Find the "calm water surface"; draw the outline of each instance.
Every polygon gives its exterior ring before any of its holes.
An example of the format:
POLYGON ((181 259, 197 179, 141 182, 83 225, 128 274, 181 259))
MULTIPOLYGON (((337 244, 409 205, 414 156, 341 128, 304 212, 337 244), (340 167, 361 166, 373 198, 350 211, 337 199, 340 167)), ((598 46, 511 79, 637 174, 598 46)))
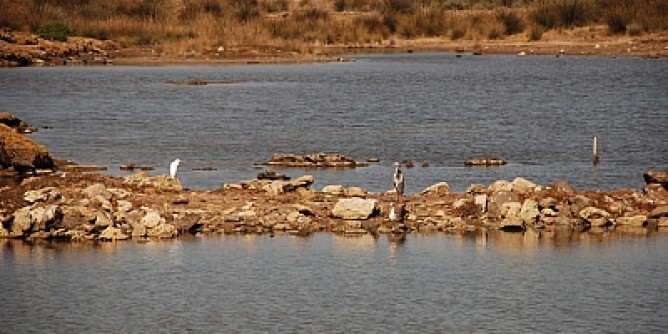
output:
POLYGON ((289 175, 315 174, 317 188, 329 184, 358 185, 373 191, 385 191, 391 187, 392 162, 410 158, 419 166, 426 161, 431 167, 407 170, 407 192, 417 192, 436 182, 445 181, 460 192, 473 183, 488 184, 495 180, 521 176, 543 185, 562 179, 581 189, 613 190, 624 187, 639 189, 643 186, 642 172, 648 168, 668 169, 668 59, 582 57, 465 56, 460 59, 449 53, 413 54, 359 56, 356 63, 206 67, 79 67, 2 69, 0 73, 0 106, 37 126, 50 125, 32 136, 49 147, 53 154, 82 163, 108 165, 110 174, 123 175, 118 166, 131 162, 157 167, 155 173, 166 173, 169 162, 178 157, 185 161, 179 172, 186 187, 215 189, 225 183, 254 178, 258 170, 252 164, 268 159, 274 152, 302 153, 337 151, 362 161, 373 155, 381 158, 381 164, 349 171, 284 170, 289 175), (463 167, 464 159, 481 155, 498 155, 510 162, 506 167, 489 169, 463 167), (184 81, 193 79, 211 81, 240 80, 233 85, 177 86, 165 84, 170 80, 184 81), (591 149, 593 136, 600 138, 601 167, 591 167, 591 149), (212 166, 218 170, 206 173, 192 169, 212 166))
MULTIPOLYGON (((442 180, 459 192, 470 185, 521 176, 543 185, 561 179, 583 189, 642 188, 642 172, 648 168, 668 169, 668 61, 635 58, 468 56, 459 59, 449 53, 360 56, 355 63, 205 67, 123 67, 25 68, 0 70, 0 107, 39 127, 50 126, 32 135, 55 155, 86 164, 106 165, 112 175, 126 175, 117 168, 128 161, 157 167, 153 173, 166 173, 170 161, 179 156, 184 162, 179 174, 186 187, 210 189, 256 176, 253 163, 267 159, 275 152, 308 153, 334 150, 361 160, 377 155, 382 163, 347 171, 281 170, 291 176, 315 174, 317 188, 329 184, 359 185, 375 192, 391 188, 392 162, 407 159, 431 165, 407 170, 407 193, 415 192, 442 180), (465 168, 462 163, 468 157, 487 154, 501 156, 510 163, 502 168, 465 168), (210 81, 240 80, 236 85, 174 86, 165 82, 195 79, 210 81), (592 137, 599 136, 601 166, 591 167, 592 137), (214 172, 194 171, 201 167, 216 167, 214 172)), ((347 238, 320 233, 306 239, 289 237, 222 237, 162 242, 53 245, 5 241, 0 242, 0 332, 246 332, 617 332, 668 333, 668 260, 668 236, 662 234, 620 237, 617 233, 549 236, 492 233, 488 235, 409 237, 401 244, 383 238, 347 238)))
POLYGON ((0 277, 3 305, 0 309, 0 332, 202 332, 476 332, 659 333, 668 331, 668 287, 668 262, 664 257, 668 244, 668 237, 600 237, 589 235, 573 235, 539 239, 535 234, 511 234, 499 232, 486 236, 410 236, 402 243, 394 243, 383 237, 374 240, 371 236, 348 238, 321 233, 305 239, 285 236, 269 237, 220 237, 162 242, 137 243, 131 242, 107 243, 96 246, 77 244, 30 246, 21 242, 7 241, 0 244, 0 277))

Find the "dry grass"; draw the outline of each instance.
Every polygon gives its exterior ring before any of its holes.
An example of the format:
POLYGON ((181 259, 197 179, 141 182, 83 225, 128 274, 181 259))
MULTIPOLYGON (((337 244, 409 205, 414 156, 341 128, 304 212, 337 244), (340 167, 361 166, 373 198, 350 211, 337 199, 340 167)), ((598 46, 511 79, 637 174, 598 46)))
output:
POLYGON ((158 45, 168 52, 182 52, 193 49, 215 48, 220 45, 271 45, 289 50, 302 51, 318 45, 351 45, 363 43, 389 44, 393 39, 408 40, 433 37, 457 40, 494 40, 513 35, 524 35, 527 40, 540 40, 549 30, 600 24, 608 24, 610 34, 635 34, 668 30, 668 0, 545 0, 523 1, 501 0, 494 1, 422 0, 246 0, 124 0, 112 1, 90 0, 53 0, 48 2, 37 0, 0 0, 0 25, 17 30, 36 32, 49 23, 63 23, 74 30, 77 35, 119 41, 123 46, 144 45, 158 45))

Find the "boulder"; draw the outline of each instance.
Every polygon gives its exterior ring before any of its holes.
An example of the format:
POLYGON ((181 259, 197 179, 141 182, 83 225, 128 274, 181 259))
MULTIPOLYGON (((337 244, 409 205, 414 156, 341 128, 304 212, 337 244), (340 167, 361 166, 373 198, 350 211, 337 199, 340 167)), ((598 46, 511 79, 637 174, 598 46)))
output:
POLYGON ((32 231, 45 231, 50 229, 54 226, 59 224, 63 216, 61 209, 58 205, 50 205, 43 207, 37 207, 33 208, 30 212, 32 231))
POLYGON ((182 190, 183 188, 178 178, 173 178, 168 175, 159 175, 154 177, 150 177, 143 171, 124 177, 124 184, 133 186, 142 187, 154 187, 160 189, 165 189, 182 190))
POLYGON ((558 192, 564 193, 567 194, 571 194, 576 192, 575 188, 573 187, 568 183, 565 181, 561 180, 553 183, 549 185, 549 189, 550 188, 558 192))
POLYGON ((645 179, 646 184, 661 184, 664 188, 668 189, 668 171, 662 171, 648 170, 643 173, 644 181, 645 179))
POLYGON ((110 226, 108 227, 102 231, 98 237, 99 240, 106 241, 127 240, 129 237, 125 234, 124 234, 122 229, 110 226))
POLYGON ((450 192, 450 188, 447 182, 440 182, 435 184, 428 187, 421 192, 422 195, 429 195, 442 196, 446 195, 450 192))
POLYGON ((500 228, 505 231, 524 230, 525 225, 520 216, 522 205, 518 202, 506 202, 501 205, 500 209, 501 221, 500 228))
POLYGON ((512 187, 513 187, 512 183, 506 180, 497 180, 490 185, 488 189, 492 192, 498 192, 503 191, 508 192, 512 191, 512 187))
POLYGON ((668 217, 668 206, 660 206, 655 208, 649 213, 648 218, 653 219, 658 219, 664 217, 668 217))
POLYGON ((152 209, 148 208, 150 209, 146 209, 146 213, 139 222, 148 228, 153 228, 163 223, 165 223, 165 220, 160 214, 157 210, 152 209))
POLYGON ((345 195, 349 197, 364 197, 368 194, 367 193, 363 188, 359 187, 350 187, 345 190, 345 195))
POLYGON ((535 200, 527 199, 522 205, 520 212, 520 218, 523 223, 527 225, 531 225, 535 223, 540 213, 538 209, 538 204, 535 200))
POLYGON ((99 197, 103 198, 108 201, 111 201, 112 197, 112 193, 106 189, 106 188, 103 184, 97 183, 83 189, 82 192, 86 197, 90 199, 94 199, 99 196, 99 197))
POLYGON ((610 215, 607 211, 594 207, 589 206, 583 209, 579 212, 579 216, 585 221, 590 223, 592 227, 602 227, 606 226, 611 225, 610 219, 610 215))
POLYGON ((337 202, 332 210, 332 217, 348 220, 361 220, 368 219, 377 212, 377 201, 374 199, 365 199, 354 197, 356 198, 349 198, 341 199, 337 202))
POLYGON ((18 133, 4 124, 0 124, 0 168, 12 168, 17 172, 23 174, 31 172, 34 173, 38 169, 55 169, 55 165, 46 148, 46 147, 18 133))
POLYGON ((492 193, 488 199, 487 205, 489 214, 494 217, 499 217, 501 213, 500 212, 501 207, 504 203, 511 202, 518 202, 518 195, 510 191, 505 191, 497 191, 492 193))
POLYGON ((8 112, 0 112, 0 124, 3 124, 10 128, 14 129, 19 133, 31 133, 36 131, 36 129, 14 115, 8 112))
POLYGON ((334 195, 341 195, 345 194, 345 188, 341 185, 326 185, 322 190, 322 192, 327 194, 334 195))
POLYGON ((31 204, 38 202, 46 202, 50 200, 55 200, 60 199, 61 195, 58 189, 54 187, 46 187, 41 189, 28 191, 24 193, 23 197, 25 201, 31 204))
POLYGON ((64 206, 62 209, 63 216, 60 225, 60 227, 68 229, 74 229, 82 225, 93 222, 97 219, 98 211, 82 205, 75 205, 73 206, 64 206))
POLYGON ((628 226, 638 227, 642 227, 646 225, 647 220, 647 216, 643 215, 634 215, 636 216, 623 217, 619 217, 615 220, 617 225, 628 226))
POLYGON ((512 188, 512 191, 518 194, 528 194, 533 192, 537 190, 538 186, 534 183, 530 181, 520 177, 518 177, 513 180, 511 184, 512 188))
POLYGON ((359 163, 350 158, 337 153, 325 153, 321 152, 317 153, 303 155, 275 153, 270 160, 260 163, 264 165, 287 167, 303 167, 312 168, 316 167, 321 168, 352 168, 366 165, 363 163, 359 163))
POLYGON ((24 233, 30 230, 32 225, 31 212, 31 207, 25 207, 19 209, 14 212, 12 221, 10 229, 11 235, 19 237, 24 235, 24 233))
POLYGON ((177 236, 178 232, 174 225, 166 223, 162 223, 147 230, 147 236, 151 237, 162 238, 172 238, 177 236))

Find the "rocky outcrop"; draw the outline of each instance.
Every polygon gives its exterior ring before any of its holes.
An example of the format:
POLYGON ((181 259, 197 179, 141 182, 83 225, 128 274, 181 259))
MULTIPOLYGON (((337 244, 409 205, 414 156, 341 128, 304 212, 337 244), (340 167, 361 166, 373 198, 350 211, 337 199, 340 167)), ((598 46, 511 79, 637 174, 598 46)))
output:
POLYGON ((468 166, 501 166, 506 164, 507 162, 503 159, 496 157, 490 157, 487 156, 483 157, 476 157, 470 158, 465 161, 465 165, 468 166))
POLYGON ((1 30, 0 35, 0 66, 27 66, 36 65, 40 66, 49 65, 99 65, 112 63, 113 51, 117 50, 114 42, 80 37, 71 37, 62 42, 43 39, 37 35, 10 30, 1 30))
POLYGON ((406 195, 399 204, 391 193, 370 193, 359 187, 327 186, 321 191, 310 189, 315 180, 308 174, 291 181, 252 180, 227 185, 214 191, 200 191, 184 190, 166 175, 149 177, 140 173, 126 178, 89 174, 68 173, 60 176, 44 176, 27 179, 16 188, 0 188, 0 227, 0 237, 31 239, 52 239, 76 241, 115 241, 151 238, 173 238, 186 235, 227 234, 288 234, 302 236, 321 231, 351 235, 367 234, 444 233, 471 233, 482 229, 539 234, 557 230, 593 231, 597 234, 639 228, 638 234, 664 229, 668 224, 668 195, 638 193, 629 189, 612 192, 578 192, 565 182, 540 187, 527 180, 517 179, 511 182, 500 180, 488 185, 472 185, 466 193, 454 193, 443 183, 434 184, 423 193, 406 195))
POLYGON ((647 185, 655 184, 658 184, 664 187, 664 189, 668 189, 668 171, 667 171, 646 170, 643 174, 644 179, 647 185))
POLYGON ((0 168, 8 169, 20 174, 25 174, 29 173, 34 174, 41 169, 46 169, 51 170, 55 168, 54 162, 45 146, 38 143, 23 135, 18 133, 13 129, 3 124, 0 124, 0 168))
POLYGON ((320 153, 302 155, 290 154, 283 154, 277 153, 273 155, 271 159, 260 164, 264 165, 286 167, 317 168, 351 168, 363 166, 367 166, 367 163, 357 162, 353 159, 337 153, 320 153))
POLYGON ((15 130, 20 133, 31 133, 36 131, 36 128, 33 127, 26 122, 20 119, 14 115, 8 112, 4 112, 0 111, 0 124, 3 124, 15 130))

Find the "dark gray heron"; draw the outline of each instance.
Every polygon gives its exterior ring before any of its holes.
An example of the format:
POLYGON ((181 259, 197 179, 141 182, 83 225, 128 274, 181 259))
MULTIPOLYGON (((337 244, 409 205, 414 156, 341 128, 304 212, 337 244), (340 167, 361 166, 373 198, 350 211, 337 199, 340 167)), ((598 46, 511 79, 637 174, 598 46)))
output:
POLYGON ((395 168, 396 166, 395 172, 393 177, 394 181, 394 188, 397 198, 397 202, 401 202, 402 197, 404 192, 404 176, 402 172, 398 163, 395 163, 395 168))

